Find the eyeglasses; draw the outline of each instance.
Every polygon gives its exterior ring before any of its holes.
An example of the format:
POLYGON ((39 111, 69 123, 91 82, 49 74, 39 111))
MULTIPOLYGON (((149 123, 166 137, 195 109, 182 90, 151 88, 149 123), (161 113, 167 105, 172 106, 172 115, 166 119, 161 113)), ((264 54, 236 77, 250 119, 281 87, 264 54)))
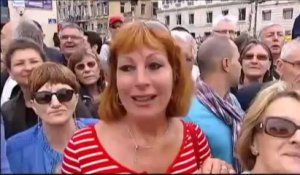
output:
POLYGON ((71 100, 73 96, 74 92, 75 94, 74 90, 66 89, 61 89, 56 92, 43 91, 35 93, 34 96, 35 101, 40 104, 47 104, 51 102, 53 94, 54 95, 55 95, 60 103, 65 102, 67 102, 71 100))
POLYGON ((74 35, 62 35, 60 38, 60 40, 64 40, 65 41, 69 39, 70 38, 72 40, 78 40, 83 39, 83 37, 74 35))
POLYGON ((244 60, 252 60, 254 57, 255 56, 258 60, 263 61, 268 60, 268 56, 263 54, 256 54, 258 55, 250 54, 246 54, 244 58, 244 60))
POLYGON ((263 129, 265 133, 271 136, 276 137, 283 138, 287 138, 293 136, 298 129, 300 129, 300 126, 297 125, 293 122, 287 119, 286 119, 279 117, 268 117, 265 121, 260 123, 257 127, 259 128, 257 129, 263 129))
POLYGON ((233 30, 214 30, 215 32, 221 34, 225 34, 229 33, 231 35, 236 35, 236 32, 233 30))
POLYGON ((82 64, 84 63, 78 64, 76 65, 76 69, 80 70, 84 70, 85 66, 90 67, 88 68, 92 68, 95 67, 96 63, 95 61, 91 61, 86 64, 82 64))
POLYGON ((293 61, 295 62, 284 59, 282 59, 282 61, 287 63, 291 65, 295 68, 300 70, 300 61, 293 61))

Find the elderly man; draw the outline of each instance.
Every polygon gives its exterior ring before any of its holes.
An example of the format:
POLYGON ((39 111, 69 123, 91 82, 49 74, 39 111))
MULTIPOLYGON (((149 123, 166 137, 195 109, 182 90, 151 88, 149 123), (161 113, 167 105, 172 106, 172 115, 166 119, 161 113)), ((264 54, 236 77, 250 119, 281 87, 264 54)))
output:
POLYGON ((63 56, 62 60, 60 60, 61 63, 65 65, 67 65, 68 58, 80 47, 84 46, 85 45, 85 41, 83 29, 76 24, 74 23, 67 23, 63 25, 59 33, 60 45, 60 51, 62 52, 63 56))
POLYGON ((176 27, 171 30, 171 34, 177 43, 180 47, 184 54, 187 67, 188 70, 191 71, 191 74, 194 81, 197 79, 200 73, 198 67, 195 65, 197 52, 197 44, 195 40, 188 30, 182 27, 176 27))
POLYGON ((285 30, 282 25, 274 23, 270 23, 262 28, 259 33, 258 38, 264 43, 268 46, 271 51, 274 62, 280 57, 281 50, 284 44, 285 30))
POLYGON ((241 71, 241 66, 239 62, 239 53, 237 47, 233 41, 225 36, 212 36, 205 40, 198 49, 197 60, 200 71, 200 79, 197 79, 196 84, 196 98, 194 98, 188 114, 185 119, 185 120, 194 122, 202 128, 206 135, 209 141, 213 156, 214 157, 219 158, 233 165, 238 172, 239 170, 238 162, 234 156, 234 148, 238 133, 238 129, 242 121, 244 112, 241 110, 237 100, 230 92, 230 88, 238 85, 241 71))
POLYGON ((214 35, 219 35, 226 36, 231 39, 234 40, 236 37, 237 22, 237 18, 231 15, 223 15, 219 16, 213 20, 213 24, 212 33, 214 35))
MULTIPOLYGON (((299 37, 284 45, 282 49, 281 54, 278 60, 277 61, 277 71, 280 77, 280 79, 290 84, 296 88, 300 89, 300 39, 299 37)), ((251 101, 255 98, 256 94, 261 90, 261 88, 265 86, 265 84, 256 84, 251 86, 240 89, 237 93, 237 97, 241 105, 244 110, 247 110, 250 105, 251 101)))

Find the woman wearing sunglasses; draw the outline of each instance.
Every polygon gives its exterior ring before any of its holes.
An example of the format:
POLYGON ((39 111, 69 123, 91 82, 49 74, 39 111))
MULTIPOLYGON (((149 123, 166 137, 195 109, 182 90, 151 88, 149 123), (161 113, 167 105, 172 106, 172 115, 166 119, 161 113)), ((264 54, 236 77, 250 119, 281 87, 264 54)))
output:
POLYGON ((40 121, 37 125, 10 138, 7 143, 7 154, 11 170, 14 173, 29 173, 50 174, 60 172, 63 151, 71 137, 75 132, 77 130, 89 125, 95 124, 98 120, 94 119, 81 118, 81 119, 75 117, 74 113, 79 97, 79 85, 74 74, 66 67, 62 65, 54 63, 45 63, 33 71, 29 79, 29 93, 31 98, 32 108, 39 117, 40 121))
POLYGON ((100 100, 100 95, 103 91, 105 87, 105 83, 104 72, 101 70, 100 65, 100 61, 96 54, 91 50, 83 48, 82 48, 73 54, 72 54, 68 61, 68 65, 69 69, 73 71, 73 72, 76 76, 81 86, 80 92, 81 98, 82 96, 83 101, 90 110, 93 117, 97 118, 99 117, 97 113, 98 108, 100 100))
POLYGON ((232 167, 222 161, 210 158, 210 149, 204 133, 196 125, 183 122, 178 116, 184 116, 188 110, 193 90, 193 84, 189 74, 186 70, 183 55, 168 30, 152 23, 138 21, 124 25, 111 43, 111 48, 108 86, 103 93, 99 111, 102 122, 94 126, 86 128, 76 133, 71 139, 64 153, 64 158, 62 168, 63 173, 87 174, 144 173, 179 173, 208 172, 227 173, 231 171, 232 167))
POLYGON ((251 84, 260 83, 271 81, 273 80, 273 61, 271 52, 267 45, 257 40, 254 40, 254 39, 247 42, 241 51, 240 61, 242 66, 242 71, 240 79, 240 84, 239 88, 240 88, 251 85, 251 84))
POLYGON ((300 92, 292 89, 282 82, 278 82, 260 92, 246 115, 242 126, 241 133, 237 146, 237 153, 241 162, 246 170, 245 173, 262 174, 264 173, 269 174, 277 174, 281 173, 286 174, 300 174, 300 92))

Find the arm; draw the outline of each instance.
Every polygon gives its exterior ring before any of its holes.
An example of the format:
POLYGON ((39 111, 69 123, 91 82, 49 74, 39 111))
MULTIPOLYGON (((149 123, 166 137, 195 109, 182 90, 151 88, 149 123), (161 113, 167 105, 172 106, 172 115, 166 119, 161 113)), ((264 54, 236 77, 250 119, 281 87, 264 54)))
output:
POLYGON ((2 116, 1 117, 1 174, 3 174, 10 173, 10 169, 8 161, 6 154, 6 143, 4 135, 4 126, 2 116))

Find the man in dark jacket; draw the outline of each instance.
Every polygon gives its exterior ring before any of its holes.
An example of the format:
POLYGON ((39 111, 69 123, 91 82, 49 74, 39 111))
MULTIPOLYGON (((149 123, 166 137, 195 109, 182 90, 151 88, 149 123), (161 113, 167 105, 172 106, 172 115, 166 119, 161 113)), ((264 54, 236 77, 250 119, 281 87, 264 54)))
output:
MULTIPOLYGON (((43 44, 43 49, 45 53, 47 58, 51 61, 59 63, 63 64, 61 63, 64 63, 60 60, 63 60, 63 56, 61 52, 54 48, 48 47, 44 42, 43 44)), ((44 38, 44 35, 43 30, 41 26, 37 21, 33 20, 33 21, 37 27, 38 27, 41 32, 42 32, 44 38)))
POLYGON ((296 16, 296 18, 293 26, 292 33, 292 39, 294 39, 298 37, 300 37, 300 13, 297 18, 296 16))

